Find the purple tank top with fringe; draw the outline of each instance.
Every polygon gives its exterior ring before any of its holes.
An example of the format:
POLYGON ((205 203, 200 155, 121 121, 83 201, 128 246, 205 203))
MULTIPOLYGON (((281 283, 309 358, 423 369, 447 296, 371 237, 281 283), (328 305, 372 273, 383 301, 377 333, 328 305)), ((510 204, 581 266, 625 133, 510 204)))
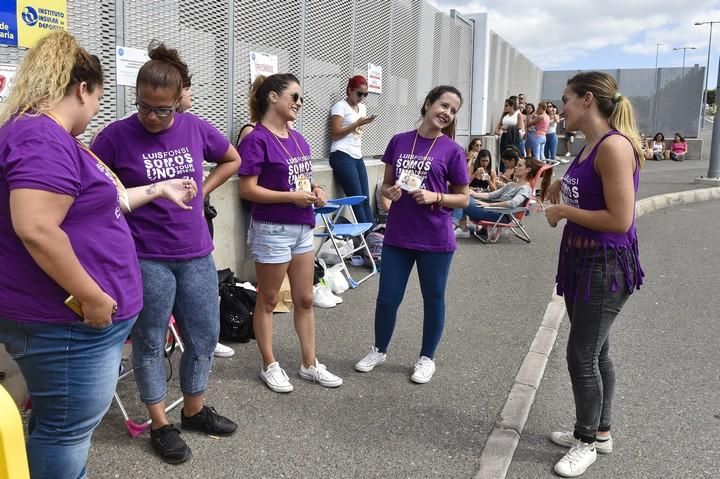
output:
MULTIPOLYGON (((582 296, 587 301, 590 295, 591 273, 596 261, 604 261, 606 269, 612 276, 611 291, 615 291, 624 286, 630 294, 642 285, 644 274, 640 264, 635 216, 631 225, 627 232, 623 233, 602 232, 589 229, 575 223, 568 221, 565 226, 561 243, 556 280, 558 294, 575 300, 582 296), (618 268, 624 273, 624 285, 619 284, 617 277, 618 268), (608 250, 615 252, 609 259, 608 250)), ((612 129, 601 138, 587 157, 580 164, 581 151, 566 172, 562 180, 562 194, 564 203, 574 207, 586 210, 601 210, 606 209, 602 182, 594 167, 594 161, 600 144, 609 136, 622 133, 612 129)), ((633 178, 635 197, 637 193, 639 179, 639 161, 636 154, 636 166, 633 178)))

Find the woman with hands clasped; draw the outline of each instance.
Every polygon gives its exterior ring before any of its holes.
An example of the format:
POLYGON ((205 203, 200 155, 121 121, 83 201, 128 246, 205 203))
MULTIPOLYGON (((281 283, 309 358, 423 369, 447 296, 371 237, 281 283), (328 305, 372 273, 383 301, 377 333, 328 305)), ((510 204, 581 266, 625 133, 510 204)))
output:
POLYGON ((644 160, 631 103, 619 92, 616 81, 609 74, 598 72, 582 72, 569 79, 562 98, 569 130, 582 130, 586 138, 586 147, 580 152, 562 178, 551 185, 547 198, 557 205, 546 208, 545 212, 548 223, 554 227, 562 220, 566 220, 561 242, 556 281, 558 294, 564 296, 570 323, 570 332, 567 345, 567 359, 575 403, 576 417, 574 431, 551 433, 550 440, 570 449, 555 466, 555 472, 564 477, 578 477, 597 459, 597 453, 612 453, 613 443, 610 434, 615 383, 615 369, 609 354, 609 334, 614 321, 630 294, 641 286, 644 274, 640 265, 635 220, 635 205, 640 169, 644 160))
POLYGON ((26 444, 31 476, 35 479, 75 479, 88 476, 86 465, 91 437, 111 403, 117 380, 123 346, 143 304, 142 283, 134 242, 124 214, 162 197, 186 211, 198 190, 193 179, 177 179, 126 189, 113 172, 76 137, 84 132, 93 116, 98 112, 103 91, 103 74, 100 59, 84 50, 70 34, 60 30, 43 38, 28 52, 19 68, 15 84, 0 115, 0 260, 5 274, 0 275, 0 341, 20 367, 33 403, 26 444), (72 310, 63 303, 70 294, 74 299, 72 310))
POLYGON ((381 193, 393 202, 390 208, 382 251, 383 269, 380 278, 375 314, 375 341, 369 353, 354 366, 359 372, 368 372, 378 365, 384 363, 397 318, 397 311, 402 301, 411 270, 416 262, 423 297, 424 309, 422 348, 410 379, 416 383, 428 383, 436 370, 434 356, 442 334, 445 316, 445 291, 451 260, 456 247, 451 218, 452 208, 465 208, 468 201, 468 176, 465 151, 453 140, 455 128, 455 117, 462 103, 461 93, 453 86, 438 86, 428 93, 421 109, 422 122, 416 130, 398 134, 391 139, 382 160, 386 165, 381 193))
POLYGON ((294 310, 294 323, 302 353, 299 375, 305 379, 332 388, 342 385, 342 379, 330 372, 316 358, 315 323, 312 292, 314 267, 314 252, 313 229, 315 225, 313 206, 322 206, 326 204, 324 187, 313 183, 312 164, 309 145, 300 133, 287 127, 289 120, 294 122, 303 103, 301 87, 297 78, 288 72, 272 75, 254 83, 250 101, 251 118, 258 121, 253 130, 240 142, 240 153, 244 161, 239 171, 242 197, 252 202, 251 223, 248 235, 251 256, 255 262, 258 294, 254 315, 254 331, 262 359, 261 378, 272 391, 280 393, 292 392, 293 388, 288 376, 274 356, 272 340, 272 313, 279 299, 279 291, 286 273, 289 279, 294 310))

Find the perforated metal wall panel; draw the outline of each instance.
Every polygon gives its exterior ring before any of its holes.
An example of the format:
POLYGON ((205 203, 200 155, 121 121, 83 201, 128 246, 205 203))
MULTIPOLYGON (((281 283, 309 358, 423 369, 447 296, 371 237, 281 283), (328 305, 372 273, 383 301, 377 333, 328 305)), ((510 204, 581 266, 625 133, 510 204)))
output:
POLYGON ((300 78, 301 72, 302 1, 270 0, 266 1, 244 0, 235 0, 234 9, 234 69, 234 90, 232 138, 236 139, 240 127, 249 121, 248 100, 250 85, 250 53, 254 51, 268 54, 277 55, 279 72, 292 73, 300 78))
MULTIPOLYGON (((182 58, 188 65, 192 75, 193 113, 208 120, 224 133, 228 135, 227 110, 230 106, 227 101, 228 81, 228 43, 229 7, 228 0, 160 0, 148 1, 124 0, 124 46, 143 49, 148 47, 151 41, 160 40, 170 47, 178 50, 182 58)), ((134 87, 125 87, 125 107, 127 112, 134 111, 135 93, 134 87)))
MULTIPOLYGON (((93 118, 86 131, 80 138, 88 143, 93 132, 104 125, 115 119, 115 40, 115 1, 107 0, 101 2, 90 0, 67 0, 68 29, 76 38, 84 49, 100 57, 104 72, 104 92, 99 113, 93 118)), ((19 65, 26 53, 27 49, 4 46, 0 47, 0 63, 19 65)))
MULTIPOLYGON (((704 67, 689 67, 684 69, 677 68, 643 69, 628 69, 598 70, 611 75, 617 80, 620 92, 632 102, 639 130, 651 137, 657 132, 663 132, 667 138, 677 131, 688 137, 697 137, 699 130, 699 118, 704 75, 704 67)), ((560 106, 559 100, 569 78, 576 74, 578 70, 544 72, 543 97, 554 101, 560 106)))
POLYGON ((389 82, 390 68, 390 55, 392 27, 391 12, 393 2, 378 2, 374 0, 357 0, 355 8, 355 29, 353 55, 353 75, 362 75, 367 77, 367 67, 369 63, 381 66, 383 73, 383 94, 369 94, 365 101, 367 106, 368 114, 376 114, 377 118, 363 130, 363 151, 365 155, 379 155, 383 153, 391 137, 400 130, 394 130, 398 127, 390 121, 392 108, 390 99, 393 95, 391 85, 395 88, 398 84, 389 82))

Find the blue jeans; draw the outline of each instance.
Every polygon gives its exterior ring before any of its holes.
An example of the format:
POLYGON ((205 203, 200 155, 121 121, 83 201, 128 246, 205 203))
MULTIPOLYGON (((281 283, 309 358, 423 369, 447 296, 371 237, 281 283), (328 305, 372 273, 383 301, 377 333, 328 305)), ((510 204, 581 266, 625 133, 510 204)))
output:
POLYGON ((36 479, 74 479, 87 477, 86 465, 92 434, 110 406, 117 382, 122 350, 135 318, 114 323, 105 329, 90 328, 80 321, 70 324, 24 323, 0 319, 0 341, 18 365, 25 379, 32 402, 32 411, 28 429, 27 448, 31 478, 36 479))
POLYGON ((531 133, 529 141, 531 144, 533 158, 540 160, 544 160, 545 158, 544 152, 546 141, 546 135, 539 135, 535 133, 531 133))
POLYGON ((370 197, 369 192, 368 179, 366 167, 363 158, 357 159, 340 150, 331 152, 329 162, 334 174, 335 178, 342 188, 346 196, 365 196, 366 199, 362 202, 352 206, 355 215, 359 223, 374 223, 374 217, 369 200, 370 197))
POLYGON ((556 133, 547 133, 546 136, 545 150, 544 148, 545 159, 555 160, 557 154, 557 150, 558 138, 556 133))
POLYGON ((463 209, 455 209, 452 215, 456 223, 458 222, 466 215, 473 221, 497 221, 503 214, 497 211, 484 208, 476 205, 473 198, 471 198, 468 206, 463 209))
POLYGON ((144 294, 144 306, 132 331, 134 373, 141 401, 149 406, 164 400, 166 395, 166 379, 164 363, 164 351, 170 314, 174 315, 185 349, 180 361, 180 384, 183 394, 189 396, 202 395, 206 388, 214 351, 219 335, 218 279, 212 256, 208 256, 187 260, 170 261, 140 260, 144 294))
POLYGON ((420 355, 433 358, 443 331, 445 315, 445 290, 453 252, 426 252, 384 245, 382 251, 382 263, 375 315, 375 346, 382 352, 386 352, 393 334, 397 317, 397 311, 403 299, 408 279, 414 264, 417 263, 418 273, 423 299, 424 314, 422 344, 420 355))

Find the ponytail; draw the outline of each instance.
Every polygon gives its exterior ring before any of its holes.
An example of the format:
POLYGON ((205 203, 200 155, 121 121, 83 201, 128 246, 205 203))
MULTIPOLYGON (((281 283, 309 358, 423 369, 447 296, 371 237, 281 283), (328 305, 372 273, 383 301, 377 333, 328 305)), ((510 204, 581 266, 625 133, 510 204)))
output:
POLYGON ((633 107, 630 101, 624 96, 617 94, 619 97, 615 102, 615 106, 609 119, 610 126, 624 135, 631 143, 642 168, 645 158, 642 151, 642 147, 636 122, 633 107))
POLYGON ((265 77, 260 75, 256 78, 251 87, 249 102, 250 120, 255 123, 260 122, 267 111, 269 107, 268 96, 271 91, 281 95, 286 90, 291 83, 300 83, 296 76, 290 73, 278 73, 265 77))
POLYGON ((11 117, 31 111, 38 113, 49 111, 77 84, 85 82, 90 92, 103 85, 102 67, 99 58, 82 49, 72 35, 64 31, 56 31, 41 39, 36 46, 29 50, 18 70, 14 85, 0 114, 0 126, 8 121, 11 117))

